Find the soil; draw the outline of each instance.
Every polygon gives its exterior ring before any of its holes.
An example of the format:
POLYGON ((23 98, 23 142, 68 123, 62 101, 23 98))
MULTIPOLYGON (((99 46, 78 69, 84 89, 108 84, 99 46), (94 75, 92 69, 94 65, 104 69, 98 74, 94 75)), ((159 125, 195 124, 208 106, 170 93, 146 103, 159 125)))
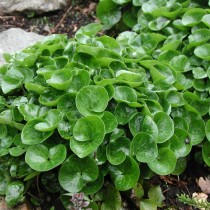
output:
MULTIPOLYGON (((93 22, 98 22, 96 15, 96 10, 97 0, 75 0, 73 4, 69 7, 62 11, 57 11, 52 13, 48 13, 43 15, 37 15, 32 13, 24 14, 20 14, 5 16, 0 16, 0 32, 12 28, 17 27, 29 32, 34 32, 43 35, 48 35, 54 33, 59 33, 66 34, 70 37, 73 37, 75 33, 80 27, 93 22)), ((208 175, 209 171, 204 168, 200 166, 194 161, 194 157, 192 153, 189 159, 188 163, 190 163, 184 173, 180 176, 156 176, 149 180, 149 184, 154 185, 160 185, 162 189, 163 193, 165 197, 164 205, 161 209, 176 209, 191 210, 196 208, 185 205, 177 200, 177 195, 185 194, 191 197, 194 192, 201 192, 201 190, 196 183, 196 179, 202 176, 204 177, 208 175)), ((55 208, 55 210, 63 210, 62 204, 60 203, 59 199, 56 194, 51 194, 47 193, 44 189, 39 189, 39 193, 35 187, 34 187, 33 191, 28 193, 28 199, 31 199, 37 193, 39 198, 40 206, 42 210, 49 210, 53 205, 55 208)), ((123 197, 124 202, 127 210, 131 210, 138 209, 135 205, 135 201, 129 198, 123 197)))
POLYGON ((47 35, 55 33, 59 33, 66 34, 70 37, 73 37, 75 33, 80 27, 89 24, 87 23, 98 22, 95 15, 96 7, 98 0, 74 0, 68 8, 65 8, 65 10, 52 12, 45 14, 41 15, 37 15, 32 12, 25 14, 20 14, 4 16, 0 16, 0 32, 12 28, 17 27, 23 29, 28 32, 33 32, 37 33, 41 35, 47 35))

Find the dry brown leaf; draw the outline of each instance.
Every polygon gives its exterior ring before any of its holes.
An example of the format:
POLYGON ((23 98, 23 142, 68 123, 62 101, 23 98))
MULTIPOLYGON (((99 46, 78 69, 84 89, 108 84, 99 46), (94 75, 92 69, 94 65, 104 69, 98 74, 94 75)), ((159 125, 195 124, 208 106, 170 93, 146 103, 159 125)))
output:
POLYGON ((91 2, 88 7, 89 8, 85 8, 82 10, 83 14, 87 14, 88 15, 89 14, 96 9, 97 4, 93 2, 91 2))
POLYGON ((198 184, 201 189, 203 193, 208 194, 210 194, 210 180, 207 178, 204 179, 203 177, 200 177, 198 181, 198 184))

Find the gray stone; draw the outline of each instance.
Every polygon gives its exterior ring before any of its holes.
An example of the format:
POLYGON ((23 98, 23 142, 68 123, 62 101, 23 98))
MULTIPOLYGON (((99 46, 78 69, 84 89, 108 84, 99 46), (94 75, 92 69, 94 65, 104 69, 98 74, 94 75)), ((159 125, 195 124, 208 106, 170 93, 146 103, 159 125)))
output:
POLYGON ((0 33, 0 65, 6 62, 4 61, 3 57, 3 53, 8 53, 12 54, 17 51, 19 51, 31 45, 32 45, 38 41, 40 41, 45 37, 32 32, 27 32, 21 29, 17 28, 12 28, 10 29, 9 29, 0 33))
POLYGON ((41 13, 53 11, 61 9, 67 6, 70 2, 70 0, 0 0, 0 14, 8 14, 18 12, 26 12, 33 11, 40 14, 41 13))

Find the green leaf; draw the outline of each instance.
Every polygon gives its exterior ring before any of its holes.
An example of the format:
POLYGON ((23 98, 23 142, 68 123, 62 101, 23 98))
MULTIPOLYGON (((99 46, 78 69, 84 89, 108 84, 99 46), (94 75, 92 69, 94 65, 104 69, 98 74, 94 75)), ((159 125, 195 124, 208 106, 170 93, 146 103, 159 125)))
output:
POLYGON ((89 73, 87 71, 83 70, 77 70, 73 71, 73 77, 69 87, 67 91, 70 93, 74 93, 75 94, 83 87, 89 85, 90 79, 89 73))
POLYGON ((102 116, 103 114, 103 112, 106 108, 108 104, 109 98, 108 94, 105 88, 103 87, 90 85, 86 87, 84 87, 77 93, 76 98, 76 105, 79 112, 85 116, 94 115, 102 116))
POLYGON ((1 87, 4 94, 6 94, 17 88, 19 88, 24 82, 28 82, 33 79, 34 74, 33 70, 25 67, 13 66, 6 72, 2 80, 1 87))
POLYGON ((23 52, 19 52, 15 54, 14 59, 18 64, 24 67, 25 65, 25 67, 29 67, 33 66, 37 59, 38 55, 38 53, 26 53, 22 51, 23 52))
POLYGON ((33 169, 37 171, 48 171, 56 167, 62 163, 65 160, 66 156, 66 148, 64 145, 60 144, 57 145, 52 147, 49 149, 45 146, 40 144, 38 145, 33 145, 28 148, 26 152, 25 159, 26 163, 33 169))
POLYGON ((60 121, 61 121, 62 117, 62 113, 60 113, 60 111, 56 109, 52 109, 48 111, 43 118, 44 120, 43 122, 41 119, 41 122, 37 123, 34 127, 36 130, 44 132, 51 131, 55 130, 55 129, 60 121))
POLYGON ((110 133, 111 132, 117 127, 118 123, 116 118, 111 112, 105 111, 103 117, 101 119, 103 120, 105 127, 106 133, 110 133))
POLYGON ((98 178, 99 174, 99 172, 98 167, 93 159, 89 157, 82 158, 78 158, 76 155, 72 155, 67 159, 66 159, 64 163, 60 167, 58 179, 60 184, 66 191, 75 193, 81 191, 86 183, 90 183, 94 181, 98 178))
POLYGON ((175 91, 171 91, 167 94, 166 99, 171 105, 172 107, 176 107, 183 106, 185 103, 185 101, 184 101, 182 93, 175 91))
POLYGON ((26 152, 28 145, 23 144, 21 139, 21 135, 20 133, 18 134, 14 137, 14 146, 12 147, 10 147, 9 151, 11 156, 16 156, 14 157, 20 156, 24 153, 26 152))
POLYGON ((23 202, 25 197, 24 196, 24 184, 20 181, 14 181, 10 183, 9 184, 7 187, 6 191, 6 195, 5 199, 8 206, 10 207, 14 207, 17 203, 22 202, 23 202))
POLYGON ((174 57, 170 60, 169 64, 175 71, 184 72, 189 71, 190 69, 190 62, 188 58, 186 57, 188 56, 183 55, 179 55, 174 57))
POLYGON ((183 117, 188 121, 189 127, 188 132, 190 136, 190 140, 193 146, 194 145, 198 144, 204 139, 205 133, 205 125, 203 120, 199 114, 194 112, 186 112, 183 117))
POLYGON ((209 150, 210 146, 210 142, 209 141, 205 142, 202 146, 202 155, 203 159, 208 166, 210 166, 210 148, 209 150))
POLYGON ((206 123, 205 128, 205 133, 208 140, 210 141, 210 121, 209 119, 206 123))
POLYGON ((136 108, 131 107, 124 103, 118 103, 116 107, 114 112, 115 116, 116 117, 119 124, 124 125, 130 121, 130 120, 137 112, 136 108))
POLYGON ((121 137, 110 141, 106 148, 106 155, 109 162, 113 165, 118 165, 125 161, 127 155, 129 155, 130 151, 130 140, 124 137, 121 137))
POLYGON ((117 4, 124 4, 131 1, 132 0, 113 0, 113 2, 115 2, 117 4))
POLYGON ((158 17, 158 18, 154 20, 149 22, 149 26, 148 24, 150 30, 154 31, 158 31, 162 29, 167 26, 170 22, 170 20, 166 18, 162 17, 158 17))
POLYGON ((135 160, 128 156, 127 156, 124 162, 119 165, 113 166, 115 165, 109 165, 109 168, 111 176, 114 181, 116 189, 120 190, 121 191, 125 191, 130 189, 134 187, 136 184, 139 178, 140 174, 140 170, 138 165, 135 161, 135 160))
POLYGON ((158 134, 157 143, 161 143, 165 142, 172 137, 172 136, 174 132, 174 124, 171 118, 164 112, 159 112, 155 114, 154 118, 154 122, 156 123, 158 130, 158 134))
POLYGON ((54 71, 50 78, 46 80, 46 83, 50 85, 52 87, 59 90, 66 90, 69 86, 72 80, 73 74, 72 76, 72 71, 71 71, 68 69, 60 69, 62 70, 58 70, 54 71))
POLYGON ((140 201, 140 209, 143 210, 149 210, 147 209, 153 210, 157 210, 157 206, 155 202, 149 199, 144 199, 140 201))
POLYGON ((210 27, 210 22, 209 17, 210 19, 210 14, 207 14, 203 16, 201 21, 207 26, 210 27))
POLYGON ((123 102, 131 105, 131 107, 133 103, 137 102, 137 95, 135 90, 129 87, 125 86, 117 86, 115 89, 115 93, 113 97, 117 102, 123 102))
POLYGON ((18 108, 20 112, 24 117, 25 120, 28 121, 35 119, 39 117, 41 117, 48 111, 48 107, 42 107, 35 104, 21 104, 18 108))
POLYGON ((194 53, 196 56, 202 59, 206 60, 210 60, 210 44, 208 43, 206 44, 204 44, 199 46, 195 48, 194 53))
POLYGON ((88 36, 91 36, 96 35, 100 30, 101 32, 102 26, 100 23, 91 23, 87 25, 82 27, 76 32, 75 36, 77 39, 77 35, 80 34, 84 34, 88 36))
POLYGON ((103 122, 99 117, 95 116, 88 116, 86 117, 80 118, 76 123, 73 129, 73 137, 70 142, 70 147, 75 154, 81 158, 88 156, 90 154, 99 147, 99 146, 103 141, 105 134, 105 126, 103 122))
POLYGON ((152 137, 156 142, 156 140, 158 136, 158 130, 157 126, 151 117, 142 113, 137 113, 129 122, 129 128, 133 136, 137 136, 135 135, 139 133, 139 132, 143 132, 147 133, 152 136, 152 137))
POLYGON ((158 155, 157 158, 152 161, 147 163, 150 169, 156 173, 160 175, 167 175, 171 173, 175 168, 176 167, 176 163, 177 159, 175 155, 170 149, 166 148, 162 147, 164 148, 159 149, 158 155))
POLYGON ((96 12, 97 16, 101 22, 105 26, 102 28, 106 29, 109 29, 118 22, 121 18, 121 13, 120 8, 118 8, 116 4, 111 0, 107 0, 105 1, 100 1, 97 7, 96 12))
POLYGON ((58 102, 61 96, 65 94, 65 92, 60 90, 57 90, 53 88, 48 88, 40 95, 39 100, 39 101, 42 105, 49 106, 53 106, 57 105, 58 102))
POLYGON ((188 10, 187 10, 184 15, 183 14, 182 21, 183 25, 192 27, 193 26, 194 26, 201 22, 202 19, 205 14, 206 13, 204 9, 200 8, 192 8, 188 10))
POLYGON ((136 156, 136 159, 140 162, 146 162, 146 163, 151 161, 155 159, 156 158, 158 154, 158 150, 157 146, 156 139, 152 138, 154 137, 152 136, 147 133, 143 132, 138 132, 134 137, 131 144, 131 154, 136 156))
POLYGON ((173 151, 177 158, 183 157, 187 156, 190 152, 192 148, 192 144, 190 140, 189 134, 186 131, 179 128, 176 128, 175 131, 175 135, 169 140, 170 142, 170 149, 173 151))
POLYGON ((210 38, 209 35, 210 37, 210 30, 205 28, 203 28, 201 29, 195 30, 194 32, 189 35, 188 40, 189 38, 189 43, 188 48, 195 47, 193 46, 198 46, 206 43, 210 38))
POLYGON ((100 202, 101 201, 102 201, 101 210, 105 210, 109 209, 120 210, 122 209, 122 203, 121 196, 119 192, 116 188, 109 184, 108 184, 103 188, 96 194, 96 198, 98 197, 100 202))
POLYGON ((184 157, 177 159, 176 167, 175 168, 173 172, 171 173, 174 175, 179 175, 183 173, 187 165, 187 159, 184 157))
POLYGON ((3 124, 0 124, 0 139, 1 139, 7 136, 8 130, 7 131, 7 126, 3 124))
POLYGON ((45 132, 39 131, 36 129, 35 128, 36 124, 40 123, 40 121, 44 121, 43 119, 39 118, 32 120, 26 123, 21 134, 21 138, 23 143, 28 145, 32 145, 41 143, 43 142, 50 137, 53 133, 53 131, 47 131, 45 132))
POLYGON ((104 177, 100 172, 99 175, 97 179, 95 181, 86 183, 87 184, 83 187, 82 191, 83 191, 85 195, 91 195, 98 192, 103 185, 104 183, 104 177))
POLYGON ((0 195, 6 195, 6 190, 8 185, 10 181, 8 173, 9 172, 5 172, 2 168, 0 171, 0 195))
POLYGON ((148 196, 151 201, 155 202, 158 207, 162 207, 163 206, 162 202, 166 199, 165 198, 163 194, 160 186, 152 186, 149 190, 148 192, 148 196))

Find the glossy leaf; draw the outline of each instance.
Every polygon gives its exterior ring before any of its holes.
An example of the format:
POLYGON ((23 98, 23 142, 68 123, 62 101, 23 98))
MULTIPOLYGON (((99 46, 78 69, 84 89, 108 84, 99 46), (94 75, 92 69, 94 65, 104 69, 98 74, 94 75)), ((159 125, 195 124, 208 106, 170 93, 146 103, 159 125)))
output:
POLYGON ((97 149, 98 147, 103 141, 105 133, 105 126, 103 122, 99 117, 95 116, 88 116, 86 117, 80 118, 76 123, 73 129, 73 134, 74 138, 72 138, 70 142, 70 146, 72 150, 75 154, 81 158, 85 157, 93 152, 93 151, 97 149))
POLYGON ((166 113, 162 112, 157 112, 159 113, 155 114, 154 118, 154 122, 155 122, 158 128, 158 137, 157 142, 160 143, 166 142, 167 140, 171 138, 174 132, 174 124, 172 120, 166 113))
POLYGON ((129 122, 129 127, 132 134, 134 136, 140 132, 144 132, 147 133, 152 136, 155 142, 158 136, 158 130, 157 126, 153 120, 149 115, 146 115, 141 113, 137 113, 129 122))
POLYGON ((99 175, 99 172, 98 167, 93 159, 89 157, 82 158, 82 159, 77 157, 76 155, 71 155, 62 165, 59 171, 59 175, 58 177, 60 185, 67 191, 76 193, 83 189, 85 183, 90 183, 96 180, 99 175))
POLYGON ((91 85, 90 86, 84 87, 77 93, 76 98, 76 105, 79 112, 85 116, 93 115, 97 115, 102 116, 103 114, 103 112, 106 108, 108 104, 109 98, 108 94, 105 88, 99 86, 95 86, 91 85))
POLYGON ((38 145, 33 145, 28 148, 26 152, 25 160, 28 165, 33 169, 37 171, 48 171, 56 167, 62 163, 65 160, 66 156, 66 149, 64 145, 60 144, 57 145, 52 147, 49 149, 45 146, 40 144, 38 145))
POLYGON ((36 124, 40 123, 40 121, 45 121, 40 118, 38 118, 33 120, 32 120, 26 123, 25 127, 24 127, 22 132, 21 134, 21 138, 23 143, 28 145, 32 145, 41 143, 50 137, 53 133, 53 131, 47 131, 45 132, 39 131, 36 129, 35 128, 36 124))
POLYGON ((202 155, 203 159, 208 166, 210 166, 210 149, 209 151, 210 146, 210 142, 208 141, 204 143, 202 147, 202 155))
POLYGON ((113 166, 115 165, 110 165, 109 168, 112 179, 113 178, 115 185, 116 188, 121 191, 125 191, 134 187, 137 182, 139 178, 140 172, 138 164, 135 161, 135 160, 128 156, 127 156, 124 162, 119 165, 113 166))
POLYGON ((209 57, 210 49, 210 44, 206 43, 208 44, 204 44, 199 46, 195 48, 194 52, 196 56, 202 59, 206 60, 210 60, 210 55, 209 57))
POLYGON ((146 163, 151 161, 155 159, 156 158, 158 154, 158 150, 157 146, 156 139, 152 138, 154 137, 152 136, 147 133, 143 132, 138 132, 134 137, 131 144, 131 151, 132 155, 135 155, 137 160, 140 162, 146 162, 146 163))
POLYGON ((210 141, 210 121, 209 119, 206 123, 205 127, 205 131, 207 139, 210 141))
POLYGON ((118 123, 116 118, 111 112, 105 111, 103 117, 101 119, 103 120, 105 127, 106 133, 110 133, 111 132, 117 127, 118 123))
POLYGON ((173 151, 177 158, 183 157, 187 156, 190 152, 192 148, 192 144, 190 140, 189 134, 186 131, 179 128, 176 128, 175 130, 175 134, 170 140, 170 149, 173 151))
POLYGON ((194 8, 187 10, 187 13, 186 11, 182 18, 182 21, 183 25, 189 26, 193 27, 192 26, 199 24, 202 19, 202 18, 205 14, 205 10, 204 10, 200 8, 194 8))
POLYGON ((114 113, 116 117, 119 124, 123 125, 129 122, 130 120, 137 112, 136 108, 131 107, 124 103, 119 103, 116 107, 114 113))
POLYGON ((171 173, 175 168, 177 159, 175 155, 170 149, 166 148, 162 148, 160 149, 159 149, 157 158, 152 161, 148 163, 149 168, 156 173, 160 175, 167 175, 171 173))
POLYGON ((12 207, 16 205, 17 203, 22 202, 23 202, 24 198, 24 184, 20 181, 16 181, 9 183, 9 184, 6 190, 6 195, 5 199, 9 207, 12 207))
POLYGON ((124 137, 121 137, 110 141, 106 148, 106 153, 108 161, 113 165, 118 165, 125 161, 127 155, 129 155, 130 151, 130 140, 124 137))

